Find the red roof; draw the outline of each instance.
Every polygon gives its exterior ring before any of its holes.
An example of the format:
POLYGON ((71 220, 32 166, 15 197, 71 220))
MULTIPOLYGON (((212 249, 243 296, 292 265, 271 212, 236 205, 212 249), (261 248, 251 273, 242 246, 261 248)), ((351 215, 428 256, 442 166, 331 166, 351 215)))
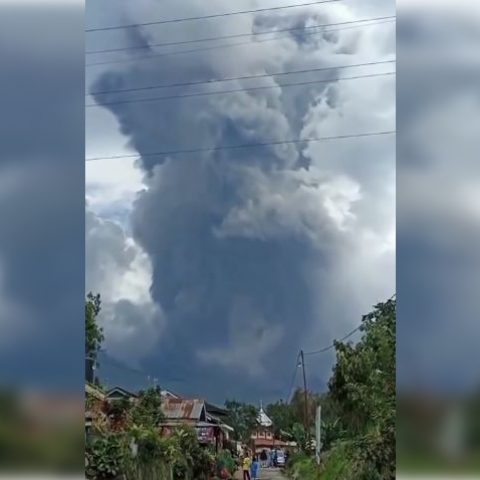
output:
POLYGON ((285 447, 289 444, 279 439, 277 439, 257 438, 252 440, 253 444, 254 444, 255 448, 265 447, 268 448, 276 446, 281 447, 285 447))

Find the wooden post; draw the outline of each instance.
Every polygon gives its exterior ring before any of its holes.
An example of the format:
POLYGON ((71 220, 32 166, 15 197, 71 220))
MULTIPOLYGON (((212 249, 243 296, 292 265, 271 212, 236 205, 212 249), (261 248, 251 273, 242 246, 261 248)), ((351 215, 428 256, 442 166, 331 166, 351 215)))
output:
POLYGON ((316 418, 316 455, 317 465, 320 466, 321 456, 320 458, 321 448, 321 407, 320 405, 317 409, 316 418))
POLYGON ((310 429, 309 424, 308 401, 308 396, 306 376, 305 360, 304 356, 304 352, 302 349, 300 353, 303 374, 304 396, 304 420, 306 437, 308 445, 308 448, 310 448, 310 429))

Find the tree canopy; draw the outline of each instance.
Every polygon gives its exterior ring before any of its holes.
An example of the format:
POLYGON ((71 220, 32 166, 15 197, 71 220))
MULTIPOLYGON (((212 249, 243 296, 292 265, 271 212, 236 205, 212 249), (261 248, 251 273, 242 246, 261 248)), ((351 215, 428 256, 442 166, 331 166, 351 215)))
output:
POLYGON ((98 324, 97 320, 101 309, 101 300, 99 294, 95 295, 90 293, 86 296, 85 305, 85 352, 86 356, 96 356, 104 339, 103 330, 98 324))
POLYGON ((227 400, 225 403, 225 407, 228 412, 231 425, 234 430, 234 438, 238 441, 247 441, 258 426, 258 409, 253 405, 233 400, 227 400))
POLYGON ((367 470, 375 472, 380 479, 395 479, 396 443, 396 315, 396 300, 392 298, 386 302, 376 305, 371 313, 363 317, 362 339, 354 345, 337 342, 335 346, 337 354, 337 360, 329 385, 330 394, 340 408, 341 422, 355 441, 357 456, 367 470))

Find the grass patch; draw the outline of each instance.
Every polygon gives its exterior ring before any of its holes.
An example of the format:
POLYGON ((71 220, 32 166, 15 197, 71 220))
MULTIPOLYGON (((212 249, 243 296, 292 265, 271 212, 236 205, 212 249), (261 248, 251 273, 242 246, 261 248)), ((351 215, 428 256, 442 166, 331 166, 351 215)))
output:
POLYGON ((343 479, 348 480, 356 478, 350 474, 352 470, 347 449, 342 445, 338 445, 329 452, 324 458, 320 467, 317 466, 314 458, 306 456, 305 454, 298 454, 292 458, 291 465, 287 472, 290 478, 294 480, 338 480, 343 479))

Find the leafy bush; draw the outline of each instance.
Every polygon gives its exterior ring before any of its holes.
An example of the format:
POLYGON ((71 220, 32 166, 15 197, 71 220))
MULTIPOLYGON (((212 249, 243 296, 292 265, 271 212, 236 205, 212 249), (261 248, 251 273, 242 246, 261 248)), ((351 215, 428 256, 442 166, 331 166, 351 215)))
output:
POLYGON ((217 460, 217 467, 218 475, 222 470, 222 469, 226 468, 230 475, 234 474, 236 470, 236 464, 230 451, 228 450, 222 450, 219 454, 217 460))
POLYGON ((176 460, 173 465, 173 476, 174 480, 184 480, 189 477, 188 476, 190 471, 190 467, 186 459, 181 457, 176 460))
POLYGON ((327 422, 329 423, 322 422, 322 426, 321 433, 322 431, 321 447, 323 452, 327 452, 333 447, 335 443, 347 437, 347 432, 343 427, 339 418, 333 422, 327 422))
POLYGON ((139 392, 137 401, 133 408, 129 412, 129 423, 134 425, 148 427, 161 425, 160 424, 163 419, 163 415, 161 409, 161 390, 159 386, 143 391, 139 392))
POLYGON ((194 462, 192 467, 193 479, 198 480, 207 479, 211 477, 215 474, 215 457, 213 453, 206 449, 199 447, 199 450, 196 451, 194 457, 194 462))
POLYGON ((323 455, 320 467, 317 466, 314 458, 304 453, 297 453, 292 456, 290 465, 288 469, 289 477, 295 480, 359 480, 360 478, 353 467, 352 457, 353 453, 351 446, 347 443, 337 443, 336 446, 323 455))
POLYGON ((160 408, 161 397, 159 389, 151 389, 140 394, 139 401, 134 404, 127 400, 122 400, 111 402, 104 402, 95 413, 93 417, 93 429, 92 442, 86 445, 86 459, 88 463, 86 473, 89 478, 113 478, 122 473, 129 479, 169 479, 169 463, 172 462, 178 450, 175 443, 162 438, 159 430, 156 426, 161 415, 160 408), (136 456, 132 451, 132 444, 136 445, 136 456))
POLYGON ((350 443, 337 443, 328 453, 323 456, 321 470, 321 480, 359 480, 359 477, 352 461, 353 451, 350 443))
POLYGON ((214 474, 215 466, 215 457, 213 453, 199 445, 195 428, 180 428, 175 430, 171 438, 178 446, 178 448, 181 453, 175 461, 173 465, 174 473, 174 477, 180 479, 191 477, 196 480, 200 480, 204 478, 208 478, 214 474))
POLYGON ((295 480, 317 480, 318 476, 317 468, 312 458, 305 456, 296 459, 290 472, 291 477, 295 480))
POLYGON ((109 434, 96 439, 87 449, 86 453, 87 463, 86 473, 90 478, 101 479, 114 479, 123 471, 124 451, 121 439, 117 434, 109 434))
POLYGON ((395 424, 391 425, 383 425, 378 428, 372 429, 357 441, 356 456, 357 463, 360 467, 359 470, 363 477, 358 477, 359 479, 363 478, 367 480, 373 479, 392 480, 396 478, 396 455, 395 432, 395 424), (375 476, 373 472, 377 472, 375 476))

